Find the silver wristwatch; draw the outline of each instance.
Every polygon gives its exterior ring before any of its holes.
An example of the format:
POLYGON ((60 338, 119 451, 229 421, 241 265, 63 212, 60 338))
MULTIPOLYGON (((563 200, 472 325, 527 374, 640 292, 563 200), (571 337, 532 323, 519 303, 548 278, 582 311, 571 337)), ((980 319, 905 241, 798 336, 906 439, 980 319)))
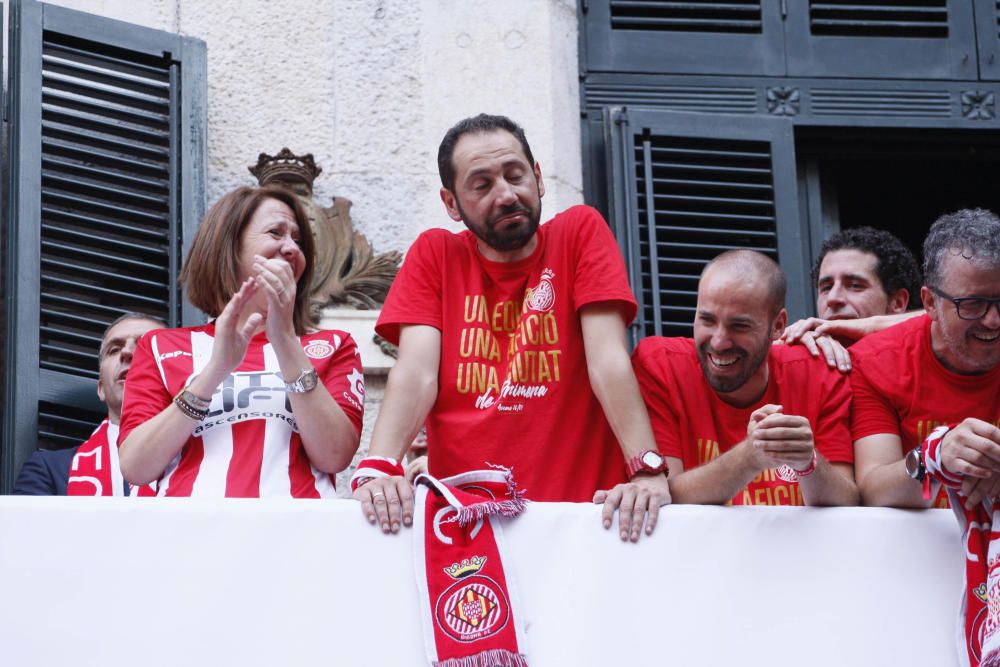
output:
POLYGON ((279 373, 279 377, 285 382, 285 388, 288 393, 306 393, 314 389, 318 383, 318 375, 314 367, 310 367, 303 370, 297 379, 292 382, 287 382, 279 373))

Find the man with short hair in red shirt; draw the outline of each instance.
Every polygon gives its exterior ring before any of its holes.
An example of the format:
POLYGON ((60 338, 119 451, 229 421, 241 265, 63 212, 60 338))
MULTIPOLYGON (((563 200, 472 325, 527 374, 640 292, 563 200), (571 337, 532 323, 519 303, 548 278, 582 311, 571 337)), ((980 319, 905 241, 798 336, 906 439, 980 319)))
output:
POLYGON ((830 366, 847 373, 852 366, 848 347, 865 336, 921 314, 920 310, 907 310, 919 306, 920 272, 912 253, 899 239, 888 231, 863 226, 844 229, 834 234, 823 243, 812 272, 813 283, 817 291, 816 302, 817 317, 806 318, 787 326, 781 341, 790 344, 801 343, 815 356, 824 356, 830 366))
POLYGON ((604 502, 603 521, 610 528, 614 509, 619 509, 620 538, 638 540, 647 513, 646 532, 651 532, 660 506, 670 501, 663 461, 657 456, 649 423, 629 361, 624 328, 637 312, 617 243, 597 210, 577 205, 540 224, 544 181, 521 128, 508 118, 483 114, 459 122, 446 133, 438 151, 442 201, 449 216, 468 228, 458 233, 435 228, 420 235, 409 251, 386 300, 375 330, 400 348, 398 359, 388 378, 385 397, 373 431, 369 456, 358 468, 354 493, 366 518, 388 534, 412 522, 413 493, 398 462, 426 419, 429 472, 441 478, 494 464, 510 468, 529 500, 604 502))
POLYGON ((724 253, 705 266, 699 282, 693 339, 652 337, 643 340, 634 353, 633 364, 649 411, 657 444, 669 461, 671 494, 675 502, 688 503, 758 505, 853 505, 859 496, 854 482, 848 417, 850 395, 847 378, 799 346, 772 345, 786 327, 785 278, 778 264, 759 252, 741 250, 724 253))
POLYGON ((920 291, 926 314, 865 338, 852 347, 854 370, 851 377, 854 393, 852 424, 859 486, 864 504, 903 507, 927 507, 930 501, 921 490, 925 469, 919 446, 938 425, 958 424, 941 440, 942 463, 948 472, 965 477, 964 490, 971 504, 1000 493, 1000 321, 1000 218, 979 208, 942 216, 932 227, 924 245, 924 285, 920 291))

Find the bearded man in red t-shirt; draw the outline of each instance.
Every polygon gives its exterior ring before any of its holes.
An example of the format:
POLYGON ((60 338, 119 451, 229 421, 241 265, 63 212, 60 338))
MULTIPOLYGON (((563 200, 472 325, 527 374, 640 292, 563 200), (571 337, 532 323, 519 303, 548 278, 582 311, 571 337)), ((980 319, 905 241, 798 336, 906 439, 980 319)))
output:
POLYGON ((941 441, 941 457, 946 471, 964 477, 963 490, 971 505, 1000 493, 1000 335, 1000 218, 980 208, 945 215, 933 224, 924 245, 924 284, 920 291, 926 314, 863 339, 852 348, 854 367, 851 377, 854 393, 852 424, 859 486, 865 504, 904 507, 927 507, 931 502, 922 491, 925 468, 920 445, 938 426, 956 424, 941 441))
POLYGON ((716 504, 767 505, 849 505, 858 503, 848 422, 850 399, 848 379, 799 346, 772 345, 785 328, 787 314, 784 308, 786 280, 779 266, 764 254, 740 249, 724 253, 705 266, 699 282, 693 339, 652 337, 642 340, 632 360, 650 414, 656 442, 669 461, 672 496, 675 502, 716 504))
POLYGON ((508 118, 483 114, 460 122, 447 132, 439 149, 440 195, 448 215, 468 228, 460 233, 435 228, 420 235, 408 252, 383 308, 375 331, 399 347, 398 360, 390 374, 368 454, 353 482, 365 517, 388 534, 412 522, 413 493, 398 463, 426 419, 429 473, 442 478, 493 464, 510 468, 527 498, 542 501, 604 502, 603 523, 610 528, 614 509, 619 509, 620 537, 634 541, 654 527, 659 507, 670 500, 664 461, 656 452, 649 421, 629 362, 624 329, 637 310, 617 243, 597 210, 577 205, 539 225, 544 183, 522 129, 508 118))

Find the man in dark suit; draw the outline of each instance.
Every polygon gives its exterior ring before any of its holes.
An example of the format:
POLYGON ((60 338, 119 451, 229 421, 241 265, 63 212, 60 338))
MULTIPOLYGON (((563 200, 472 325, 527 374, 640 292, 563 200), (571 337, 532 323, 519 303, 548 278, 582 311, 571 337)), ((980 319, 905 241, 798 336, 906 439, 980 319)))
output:
POLYGON ((79 446, 60 450, 36 450, 23 465, 14 486, 13 493, 17 495, 66 495, 69 471, 72 460, 79 446))
MULTIPOLYGON (((126 313, 110 324, 103 334, 99 357, 100 378, 97 388, 98 396, 108 407, 108 417, 86 444, 93 444, 94 438, 101 436, 106 444, 115 447, 123 395, 125 379, 132 360, 132 354, 139 339, 146 331, 165 326, 163 322, 157 318, 137 313, 126 313)), ((62 450, 36 450, 23 465, 13 488, 14 495, 67 495, 70 469, 75 456, 80 446, 62 450)), ((117 470, 117 457, 113 456, 114 466, 117 470)), ((121 488, 127 493, 127 485, 121 484, 121 488)), ((112 495, 122 495, 120 491, 112 495)))

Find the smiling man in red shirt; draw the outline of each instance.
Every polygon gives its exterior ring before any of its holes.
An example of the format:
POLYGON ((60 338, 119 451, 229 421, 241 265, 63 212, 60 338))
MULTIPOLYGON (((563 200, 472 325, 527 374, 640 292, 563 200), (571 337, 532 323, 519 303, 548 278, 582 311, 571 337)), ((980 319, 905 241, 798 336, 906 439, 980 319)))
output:
POLYGON ((965 477, 965 490, 972 504, 1000 492, 1000 320, 1000 220, 991 212, 977 208, 943 216, 932 226, 924 245, 924 285, 920 291, 926 314, 867 337, 852 347, 855 368, 850 377, 854 391, 852 426, 860 490, 865 504, 923 508, 931 503, 920 489, 925 466, 920 458, 920 445, 938 425, 959 424, 940 443, 945 470, 965 477))
POLYGON ((848 505, 857 503, 848 420, 850 393, 847 379, 799 346, 771 345, 785 328, 785 277, 776 263, 761 253, 743 250, 723 253, 704 268, 699 282, 693 339, 652 337, 642 340, 632 360, 650 416, 656 442, 669 461, 673 501, 687 503, 759 505, 848 505))

